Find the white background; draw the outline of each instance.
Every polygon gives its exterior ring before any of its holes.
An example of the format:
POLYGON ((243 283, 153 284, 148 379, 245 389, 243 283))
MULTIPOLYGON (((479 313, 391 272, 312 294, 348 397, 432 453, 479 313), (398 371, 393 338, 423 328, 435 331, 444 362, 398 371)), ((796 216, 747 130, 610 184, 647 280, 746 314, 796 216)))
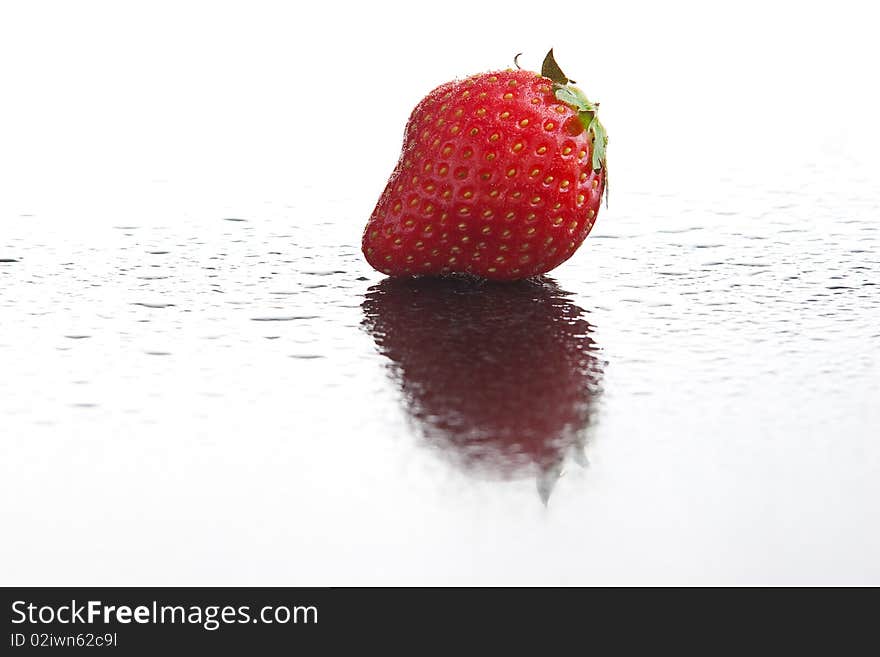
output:
POLYGON ((430 89, 451 77, 511 66, 514 54, 523 52, 522 64, 535 68, 550 45, 569 74, 599 101, 612 139, 615 176, 639 175, 672 186, 697 186, 719 163, 744 169, 784 166, 792 151, 820 156, 825 150, 869 152, 877 142, 874 15, 862 3, 740 2, 709 6, 704 3, 607 3, 603 5, 453 2, 405 7, 397 3, 189 2, 6 2, 0 10, 0 82, 2 86, 2 171, 4 207, 25 212, 53 206, 88 208, 90 216, 128 201, 150 179, 174 180, 204 186, 216 199, 251 189, 294 189, 313 204, 345 192, 368 208, 396 158, 402 126, 412 106, 430 89))

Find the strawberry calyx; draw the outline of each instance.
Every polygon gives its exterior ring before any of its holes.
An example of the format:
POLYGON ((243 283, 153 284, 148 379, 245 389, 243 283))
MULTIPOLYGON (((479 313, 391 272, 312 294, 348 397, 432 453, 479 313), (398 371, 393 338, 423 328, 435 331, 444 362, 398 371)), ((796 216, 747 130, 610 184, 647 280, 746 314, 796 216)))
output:
POLYGON ((584 128, 590 133, 592 140, 592 167, 594 171, 607 171, 606 156, 606 150, 608 138, 604 127, 598 118, 598 103, 593 103, 588 99, 583 91, 574 85, 574 81, 567 77, 556 62, 551 47, 542 64, 541 75, 551 80, 553 84, 554 95, 559 101, 568 105, 577 111, 577 116, 584 128))

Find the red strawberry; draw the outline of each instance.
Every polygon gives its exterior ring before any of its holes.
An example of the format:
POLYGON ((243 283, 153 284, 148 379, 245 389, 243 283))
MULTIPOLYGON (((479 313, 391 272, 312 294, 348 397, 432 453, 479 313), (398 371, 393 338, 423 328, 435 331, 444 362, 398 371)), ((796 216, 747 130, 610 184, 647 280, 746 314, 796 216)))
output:
POLYGON ((584 240, 594 224, 606 183, 605 147, 608 139, 596 115, 598 105, 590 102, 559 69, 550 50, 539 75, 525 70, 508 70, 482 74, 440 85, 417 105, 407 123, 401 157, 365 228, 362 247, 368 262, 379 271, 394 276, 434 275, 458 271, 498 280, 515 280, 548 272, 570 257, 584 240))
POLYGON ((538 477, 539 493, 546 498, 568 455, 581 460, 585 434, 599 393, 603 364, 597 357, 591 326, 584 318, 584 311, 572 303, 552 281, 541 279, 504 284, 459 277, 385 280, 370 289, 363 303, 364 325, 391 364, 392 378, 400 385, 407 409, 421 435, 469 471, 508 478, 530 475, 538 477))

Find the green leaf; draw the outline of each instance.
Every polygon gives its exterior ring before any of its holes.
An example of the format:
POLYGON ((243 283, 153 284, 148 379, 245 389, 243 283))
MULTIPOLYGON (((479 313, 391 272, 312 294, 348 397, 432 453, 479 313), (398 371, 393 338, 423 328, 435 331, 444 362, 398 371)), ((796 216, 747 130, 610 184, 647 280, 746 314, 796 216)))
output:
POLYGON ((559 66, 556 62, 553 55, 553 50, 552 47, 547 54, 542 64, 541 75, 560 85, 565 85, 569 83, 568 77, 564 74, 559 66))
POLYGON ((593 120, 589 128, 593 136, 592 166, 594 171, 598 171, 605 167, 606 155, 606 148, 608 139, 604 128, 599 120, 593 120))
POLYGON ((580 121, 584 129, 589 132, 592 139, 592 151, 591 164, 593 171, 604 171, 604 190, 607 205, 608 197, 608 174, 606 160, 606 153, 608 137, 603 126, 598 117, 598 104, 590 101, 581 89, 568 84, 573 82, 563 73, 553 57, 552 48, 548 53, 543 62, 541 74, 554 82, 553 89, 555 98, 561 102, 576 110, 580 121))
POLYGON ((578 117, 586 130, 589 130, 595 118, 595 114, 596 114, 594 110, 587 110, 578 112, 578 117))
POLYGON ((555 96, 559 101, 567 104, 575 108, 580 111, 589 111, 594 109, 592 105, 583 94, 578 94, 576 88, 564 86, 558 86, 555 91, 555 96))

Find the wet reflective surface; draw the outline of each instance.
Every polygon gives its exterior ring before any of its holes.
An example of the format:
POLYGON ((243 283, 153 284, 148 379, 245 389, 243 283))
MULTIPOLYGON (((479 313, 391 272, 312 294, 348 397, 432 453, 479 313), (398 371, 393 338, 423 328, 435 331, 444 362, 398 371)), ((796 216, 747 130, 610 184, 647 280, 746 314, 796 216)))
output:
POLYGON ((357 251, 360 222, 354 201, 341 202, 338 218, 301 222, 295 201, 205 208, 202 215, 187 210, 190 196, 157 183, 151 188, 155 218, 68 223, 62 208, 33 216, 5 216, 0 269, 0 419, 3 427, 2 500, 9 533, 1 548, 8 581, 362 583, 877 582, 880 396, 877 355, 880 308, 876 215, 880 197, 850 170, 834 181, 841 204, 829 204, 807 168, 763 186, 755 180, 700 187, 704 196, 667 196, 620 174, 612 204, 577 257, 543 280, 504 286, 465 281, 393 281, 370 270, 357 251))

